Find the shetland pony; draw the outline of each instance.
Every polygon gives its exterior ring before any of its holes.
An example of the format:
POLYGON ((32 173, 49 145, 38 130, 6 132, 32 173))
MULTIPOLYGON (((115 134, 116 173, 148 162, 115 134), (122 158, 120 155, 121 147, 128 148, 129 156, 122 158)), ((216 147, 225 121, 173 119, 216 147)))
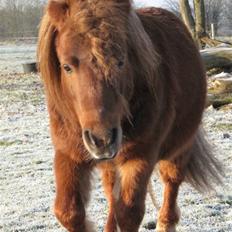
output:
POLYGON ((183 181, 187 181, 200 190, 210 187, 210 179, 219 180, 220 166, 218 162, 211 154, 201 131, 200 126, 206 98, 206 84, 205 73, 199 53, 188 31, 181 21, 170 12, 157 8, 150 8, 135 10, 130 0, 50 0, 41 23, 38 52, 41 73, 44 82, 50 119, 51 134, 55 152, 54 164, 56 183, 55 215, 64 227, 71 232, 94 232, 93 228, 86 218, 85 208, 89 198, 91 175, 93 168, 97 167, 101 169, 103 186, 109 203, 109 214, 104 232, 137 232, 144 215, 147 186, 154 168, 157 164, 164 186, 163 203, 159 212, 156 231, 169 232, 174 231, 179 219, 177 203, 178 188, 183 181))

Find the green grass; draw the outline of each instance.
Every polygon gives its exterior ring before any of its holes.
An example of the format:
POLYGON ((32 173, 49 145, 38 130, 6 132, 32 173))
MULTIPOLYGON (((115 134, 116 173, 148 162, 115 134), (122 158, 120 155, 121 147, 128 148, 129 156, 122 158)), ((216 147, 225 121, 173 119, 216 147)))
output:
POLYGON ((232 199, 226 199, 228 200, 224 200, 220 201, 220 204, 227 204, 231 206, 232 206, 232 199))
POLYGON ((2 140, 0 140, 0 147, 7 147, 11 146, 15 144, 19 144, 23 142, 19 140, 12 141, 2 140))
POLYGON ((218 123, 220 124, 216 124, 215 127, 220 130, 223 130, 232 131, 232 123, 218 123))

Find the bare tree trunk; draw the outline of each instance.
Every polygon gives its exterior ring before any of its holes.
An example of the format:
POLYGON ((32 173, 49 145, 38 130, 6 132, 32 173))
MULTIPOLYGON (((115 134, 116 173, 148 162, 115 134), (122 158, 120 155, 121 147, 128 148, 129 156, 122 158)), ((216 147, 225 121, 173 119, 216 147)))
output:
POLYGON ((179 1, 180 5, 180 12, 183 20, 185 24, 188 28, 191 33, 193 38, 195 38, 195 22, 192 14, 190 4, 189 6, 189 1, 187 0, 181 0, 179 1))
POLYGON ((206 32, 205 14, 205 9, 204 0, 194 0, 195 19, 196 34, 197 32, 198 34, 198 36, 201 37, 202 35, 204 36, 206 32))
POLYGON ((194 4, 195 18, 195 24, 196 38, 198 42, 198 44, 200 48, 202 47, 201 38, 205 37, 207 36, 206 31, 205 14, 205 9, 204 0, 194 0, 194 4))

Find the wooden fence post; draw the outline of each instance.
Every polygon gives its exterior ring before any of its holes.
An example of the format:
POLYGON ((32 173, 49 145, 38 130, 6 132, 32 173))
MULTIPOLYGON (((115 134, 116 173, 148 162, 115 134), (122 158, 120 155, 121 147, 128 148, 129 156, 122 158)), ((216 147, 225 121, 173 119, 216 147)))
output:
POLYGON ((215 37, 215 26, 212 22, 211 24, 211 37, 214 41, 215 37))

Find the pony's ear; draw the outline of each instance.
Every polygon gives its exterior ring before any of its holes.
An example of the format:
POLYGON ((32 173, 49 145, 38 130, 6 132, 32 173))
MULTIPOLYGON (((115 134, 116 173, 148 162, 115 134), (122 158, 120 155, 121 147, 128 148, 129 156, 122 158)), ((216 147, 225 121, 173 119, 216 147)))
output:
POLYGON ((64 1, 66 0, 52 0, 50 1, 49 1, 47 9, 48 14, 51 20, 51 23, 59 30, 63 25, 66 19, 68 10, 68 4, 64 1))

